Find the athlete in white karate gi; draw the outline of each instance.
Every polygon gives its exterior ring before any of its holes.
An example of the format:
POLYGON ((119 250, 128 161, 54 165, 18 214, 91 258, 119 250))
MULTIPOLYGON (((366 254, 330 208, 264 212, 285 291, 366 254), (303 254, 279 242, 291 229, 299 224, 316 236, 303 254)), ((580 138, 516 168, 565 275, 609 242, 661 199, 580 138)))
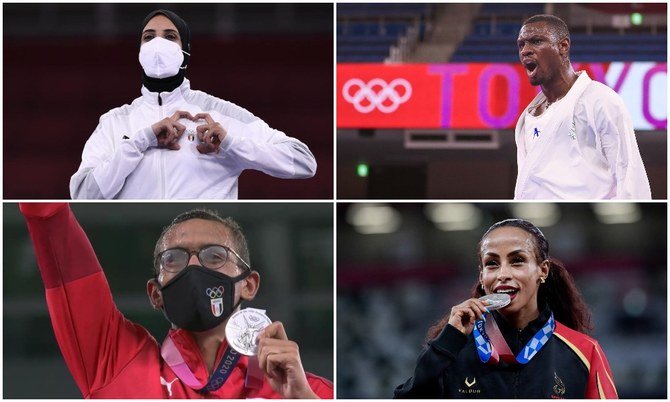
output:
POLYGON ((517 149, 518 175, 515 190, 515 199, 651 199, 649 183, 637 145, 631 117, 619 95, 604 84, 592 80, 585 71, 575 72, 570 63, 570 38, 567 26, 561 19, 550 15, 538 15, 528 19, 521 29, 517 42, 520 59, 533 86, 541 85, 541 91, 519 117, 515 133, 517 149))

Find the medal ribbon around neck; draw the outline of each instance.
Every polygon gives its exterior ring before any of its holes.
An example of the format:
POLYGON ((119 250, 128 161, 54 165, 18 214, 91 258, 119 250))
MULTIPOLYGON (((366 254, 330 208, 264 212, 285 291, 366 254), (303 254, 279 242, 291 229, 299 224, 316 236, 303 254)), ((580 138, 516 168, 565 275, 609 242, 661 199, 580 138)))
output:
MULTIPOLYGON (((216 391, 224 384, 232 373, 238 362, 242 355, 232 348, 228 347, 218 366, 211 376, 206 384, 202 384, 195 376, 186 363, 169 334, 164 341, 161 350, 161 355, 165 361, 184 384, 198 392, 204 393, 216 391)), ((257 381, 251 381, 248 377, 244 384, 249 388, 254 388, 258 387, 257 381)), ((254 373, 247 372, 247 377, 254 373)))
POLYGON ((529 341, 515 357, 511 353, 510 349, 496 324, 492 315, 488 321, 492 324, 488 325, 486 320, 479 320, 475 322, 474 330, 475 344, 479 358, 483 363, 494 364, 498 364, 501 359, 508 363, 517 364, 527 364, 547 342, 552 336, 556 326, 553 311, 548 320, 543 326, 529 341), (486 327, 489 326, 490 336, 487 333, 486 327))

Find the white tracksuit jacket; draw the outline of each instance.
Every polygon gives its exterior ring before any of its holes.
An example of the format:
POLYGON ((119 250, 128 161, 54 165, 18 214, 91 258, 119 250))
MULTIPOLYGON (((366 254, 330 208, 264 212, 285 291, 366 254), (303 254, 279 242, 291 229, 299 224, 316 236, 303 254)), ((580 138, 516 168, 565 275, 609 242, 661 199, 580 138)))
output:
POLYGON ((244 169, 254 169, 279 178, 308 178, 314 176, 317 162, 308 147, 298 140, 270 127, 263 121, 241 107, 199 91, 191 90, 189 81, 185 79, 181 86, 171 92, 155 93, 142 86, 142 95, 130 104, 112 110, 102 116, 98 126, 86 143, 83 151, 81 165, 70 181, 70 192, 73 199, 105 198, 138 199, 238 199, 238 177, 244 169), (209 113, 214 120, 222 125, 227 133, 218 153, 200 154, 196 148, 198 142, 195 127, 206 123, 180 119, 186 130, 179 140, 181 148, 175 151, 157 147, 157 140, 150 126, 163 118, 172 116, 176 110, 188 111, 193 115, 203 112, 209 113))

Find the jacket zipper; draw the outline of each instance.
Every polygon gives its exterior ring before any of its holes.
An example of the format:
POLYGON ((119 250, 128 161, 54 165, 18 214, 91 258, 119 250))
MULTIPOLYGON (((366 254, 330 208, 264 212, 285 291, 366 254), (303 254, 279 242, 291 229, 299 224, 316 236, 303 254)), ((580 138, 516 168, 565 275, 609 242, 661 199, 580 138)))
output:
MULTIPOLYGON (((519 376, 520 370, 516 369, 518 370, 515 370, 514 379, 514 397, 515 399, 519 398, 518 387, 519 389, 519 376)), ((522 330, 517 330, 516 338, 517 350, 520 350, 521 346, 521 339, 520 337, 522 330)))
MULTIPOLYGON (((165 198, 165 183, 164 170, 165 172, 164 165, 164 151, 159 153, 160 175, 160 181, 159 179, 160 187, 160 197, 161 199, 165 198)), ((163 114, 162 99, 159 91, 158 95, 159 115, 159 121, 164 118, 163 114)))

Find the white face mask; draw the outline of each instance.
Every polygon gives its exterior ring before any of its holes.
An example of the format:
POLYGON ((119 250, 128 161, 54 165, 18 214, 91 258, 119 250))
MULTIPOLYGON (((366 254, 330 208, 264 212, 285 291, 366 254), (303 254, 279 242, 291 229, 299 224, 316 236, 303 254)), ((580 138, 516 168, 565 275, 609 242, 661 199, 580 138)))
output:
POLYGON ((139 54, 139 61, 147 76, 160 79, 174 76, 178 73, 184 58, 183 53, 189 54, 182 50, 178 44, 158 36, 147 42, 141 46, 139 54))

